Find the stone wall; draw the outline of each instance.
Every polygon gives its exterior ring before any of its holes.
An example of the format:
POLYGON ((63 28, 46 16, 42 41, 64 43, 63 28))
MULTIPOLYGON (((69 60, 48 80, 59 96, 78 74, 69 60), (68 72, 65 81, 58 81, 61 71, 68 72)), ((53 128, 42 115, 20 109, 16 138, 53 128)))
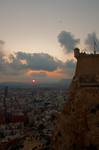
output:
POLYGON ((69 101, 65 104, 63 112, 59 115, 58 120, 58 124, 56 130, 54 134, 54 150, 85 150, 89 149, 90 145, 92 145, 98 149, 99 149, 99 89, 97 88, 80 88, 82 89, 77 89, 77 92, 76 92, 74 97, 71 97, 71 101, 69 101))
POLYGON ((92 75, 99 75, 99 55, 98 54, 96 55, 82 55, 78 57, 77 61, 77 65, 75 75, 78 76, 85 74, 92 75))
POLYGON ((63 112, 59 114, 57 119, 56 126, 53 137, 53 150, 99 150, 99 87, 92 87, 89 83, 89 88, 88 86, 80 87, 79 84, 79 76, 83 76, 83 75, 87 74, 89 77, 93 75, 94 76, 99 75, 99 55, 94 56, 88 55, 84 56, 80 56, 77 61, 77 65, 76 69, 75 76, 78 80, 75 80, 75 82, 73 78, 73 81, 70 87, 70 93, 69 98, 64 107, 64 108, 63 112))

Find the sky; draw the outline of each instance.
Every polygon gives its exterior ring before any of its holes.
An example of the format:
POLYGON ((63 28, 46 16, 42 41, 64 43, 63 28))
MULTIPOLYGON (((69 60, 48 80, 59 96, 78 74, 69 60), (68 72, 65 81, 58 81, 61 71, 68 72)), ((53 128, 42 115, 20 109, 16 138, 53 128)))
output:
POLYGON ((73 64, 75 67, 75 63, 73 59, 73 53, 68 46, 68 35, 70 42, 72 38, 72 44, 71 48, 74 48, 76 45, 83 49, 85 47, 84 40, 87 39, 85 43, 90 44, 89 37, 93 35, 95 36, 98 43, 99 27, 99 19, 98 21, 99 13, 99 0, 0 0, 0 40, 4 40, 5 44, 0 43, 4 48, 3 52, 6 51, 6 55, 7 54, 11 55, 13 52, 13 59, 9 60, 11 64, 7 63, 8 57, 7 60, 4 60, 6 56, 3 54, 1 61, 6 67, 2 66, 3 70, 0 74, 2 78, 0 81, 30 81, 33 77, 43 81, 44 80, 52 80, 66 78, 71 78, 73 74, 73 64), (45 62, 41 63, 39 61, 35 62, 34 57, 32 53, 39 55, 37 57, 45 62), (23 66, 20 70, 14 63, 20 64, 20 60, 23 66), (18 59, 23 52, 25 56, 25 59, 21 58, 21 60, 18 59), (53 66, 56 65, 51 71, 50 66, 53 61, 53 66), (27 58, 31 53, 31 62, 28 62, 29 59, 27 58), (31 64, 32 62, 38 64, 33 66, 31 64), (25 65, 29 66, 23 69, 25 65), (15 74, 17 70, 18 75, 15 74), (46 59, 50 61, 46 62, 46 59), (7 77, 8 73, 10 75, 7 77), (42 64, 42 67, 39 66, 42 64), (14 64, 14 70, 13 66, 14 64), (52 58, 52 62, 51 61, 52 58), (16 71, 15 70, 16 67, 16 71))

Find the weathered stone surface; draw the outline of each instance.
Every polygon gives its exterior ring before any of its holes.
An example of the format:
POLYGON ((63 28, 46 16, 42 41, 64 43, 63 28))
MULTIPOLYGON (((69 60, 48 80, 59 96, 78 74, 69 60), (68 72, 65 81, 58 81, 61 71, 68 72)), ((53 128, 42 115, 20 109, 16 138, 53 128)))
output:
POLYGON ((92 55, 83 54, 79 54, 81 56, 77 57, 77 61, 78 59, 75 75, 73 79, 72 83, 70 87, 70 93, 69 98, 66 104, 65 104, 63 112, 58 116, 57 123, 54 134, 53 143, 53 149, 56 150, 99 150, 99 84, 97 78, 96 80, 96 76, 99 76, 99 73, 93 72, 99 69, 99 65, 98 67, 97 62, 99 63, 99 56, 98 54, 92 55), (87 66, 87 60, 88 58, 88 64, 92 62, 92 66, 94 65, 95 68, 91 68, 90 69, 91 65, 91 63, 90 66, 88 70, 88 65, 85 69, 82 62, 83 59, 85 61, 87 66), (87 68, 87 71, 82 71, 87 68), (95 61, 96 56, 97 57, 97 61, 95 61), (80 66, 82 67, 77 67, 80 66))

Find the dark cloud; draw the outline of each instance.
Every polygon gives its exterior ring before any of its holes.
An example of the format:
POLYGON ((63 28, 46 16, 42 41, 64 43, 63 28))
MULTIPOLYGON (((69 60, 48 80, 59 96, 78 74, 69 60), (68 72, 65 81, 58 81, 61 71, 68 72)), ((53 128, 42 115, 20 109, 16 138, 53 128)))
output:
POLYGON ((93 33, 89 33, 85 41, 85 43, 88 47, 90 50, 94 50, 94 46, 96 50, 99 51, 99 39, 94 31, 93 33))
POLYGON ((4 45, 6 43, 2 40, 0 40, 0 45, 4 45))
POLYGON ((4 48, 3 50, 5 42, 2 40, 0 40, 0 71, 3 71, 5 66, 5 61, 4 48))
POLYGON ((38 72, 40 73, 36 72, 38 73, 34 72, 30 75, 34 78, 39 79, 40 79, 48 77, 47 73, 43 72, 38 72))
POLYGON ((75 39, 75 38, 71 33, 71 32, 62 31, 58 36, 58 40, 62 47, 64 48, 65 52, 70 53, 71 53, 76 46, 80 41, 80 39, 75 39))
POLYGON ((62 72, 63 73, 65 77, 69 78, 73 77, 74 73, 74 72, 76 65, 75 61, 72 59, 71 60, 67 60, 63 65, 62 72))
POLYGON ((67 60, 65 63, 66 68, 73 69, 75 68, 75 64, 76 65, 74 60, 72 58, 71 60, 67 60))
MULTIPOLYGON (((73 60, 69 60, 65 62, 65 63, 61 61, 46 53, 27 53, 20 51, 16 53, 12 54, 11 53, 8 57, 4 52, 3 48, 5 43, 4 41, 0 40, 0 76, 3 77, 7 77, 11 79, 12 76, 14 80, 15 79, 20 78, 24 80, 25 77, 25 80, 29 77, 27 73, 29 70, 33 71, 33 74, 28 74, 32 77, 29 78, 35 77, 33 78, 41 79, 45 78, 46 80, 52 78, 51 76, 50 78, 46 72, 47 71, 49 72, 58 71, 60 70, 65 75, 71 76, 71 73, 75 65, 73 60), (37 74, 36 72, 37 70, 37 74)), ((78 43, 78 40, 75 40, 71 33, 63 31, 64 32, 61 32, 59 36, 59 40, 64 48, 68 48, 67 51, 68 53, 70 50, 70 53, 72 48, 73 51, 73 45, 75 46, 76 43, 78 43), (66 41, 70 40, 69 39, 71 39, 70 42, 71 40, 72 45, 70 48, 70 45, 66 41), (64 39, 66 36, 68 37, 67 40, 64 39), (63 41, 61 41, 62 36, 63 34, 63 41)))
POLYGON ((56 70, 61 67, 62 63, 61 61, 53 57, 48 54, 44 53, 35 53, 33 54, 29 53, 20 52, 16 53, 14 55, 10 55, 9 57, 10 61, 10 63, 5 61, 4 62, 2 58, 1 60, 3 61, 0 63, 3 69, 3 71, 0 71, 1 73, 10 74, 16 75, 21 73, 25 73, 26 71, 30 69, 31 70, 47 71, 51 72, 56 70), (25 63, 22 62, 26 61, 25 62, 25 63))
POLYGON ((2 56, 3 58, 4 52, 3 51, 4 43, 1 39, 0 42, 0 60, 2 56))
POLYGON ((44 72, 46 71, 51 72, 59 70, 65 75, 71 76, 72 73, 75 66, 75 64, 74 60, 67 60, 65 63, 53 57, 48 54, 44 53, 33 53, 35 54, 30 53, 26 53, 19 51, 21 52, 15 53, 13 56, 12 53, 9 57, 9 60, 11 61, 5 61, 2 56, 0 60, 0 74, 4 75, 5 76, 9 75, 10 76, 16 76, 16 79, 19 76, 26 76, 26 72, 29 70, 37 71, 37 73, 35 72, 31 73, 30 75, 35 78, 48 78, 48 75, 44 72))
POLYGON ((2 40, 0 40, 0 55, 3 55, 3 50, 5 42, 2 40))
POLYGON ((4 59, 0 54, 0 72, 3 72, 5 67, 5 63, 4 59))
POLYGON ((16 67, 15 66, 19 69, 28 69, 37 70, 52 71, 57 70, 61 61, 60 61, 57 59, 56 59, 48 54, 44 53, 32 53, 34 54, 28 53, 27 53, 20 52, 16 53, 16 55, 13 59, 12 64, 11 62, 12 66, 16 67), (27 62, 26 64, 22 64, 21 61, 21 60, 25 60, 27 62))

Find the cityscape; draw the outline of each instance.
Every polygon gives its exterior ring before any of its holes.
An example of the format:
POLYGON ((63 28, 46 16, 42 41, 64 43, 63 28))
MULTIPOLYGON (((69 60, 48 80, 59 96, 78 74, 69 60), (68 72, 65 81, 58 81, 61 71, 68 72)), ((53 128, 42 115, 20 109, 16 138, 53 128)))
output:
POLYGON ((5 87, 7 88, 1 88, 0 91, 0 120, 0 149, 11 149, 30 150, 34 150, 39 149, 37 150, 46 149, 51 149, 52 135, 56 118, 57 118, 57 113, 59 113, 62 111, 64 103, 65 103, 68 96, 68 89, 50 88, 42 88, 34 87, 29 89, 25 88, 20 90, 20 88, 18 89, 5 87))

